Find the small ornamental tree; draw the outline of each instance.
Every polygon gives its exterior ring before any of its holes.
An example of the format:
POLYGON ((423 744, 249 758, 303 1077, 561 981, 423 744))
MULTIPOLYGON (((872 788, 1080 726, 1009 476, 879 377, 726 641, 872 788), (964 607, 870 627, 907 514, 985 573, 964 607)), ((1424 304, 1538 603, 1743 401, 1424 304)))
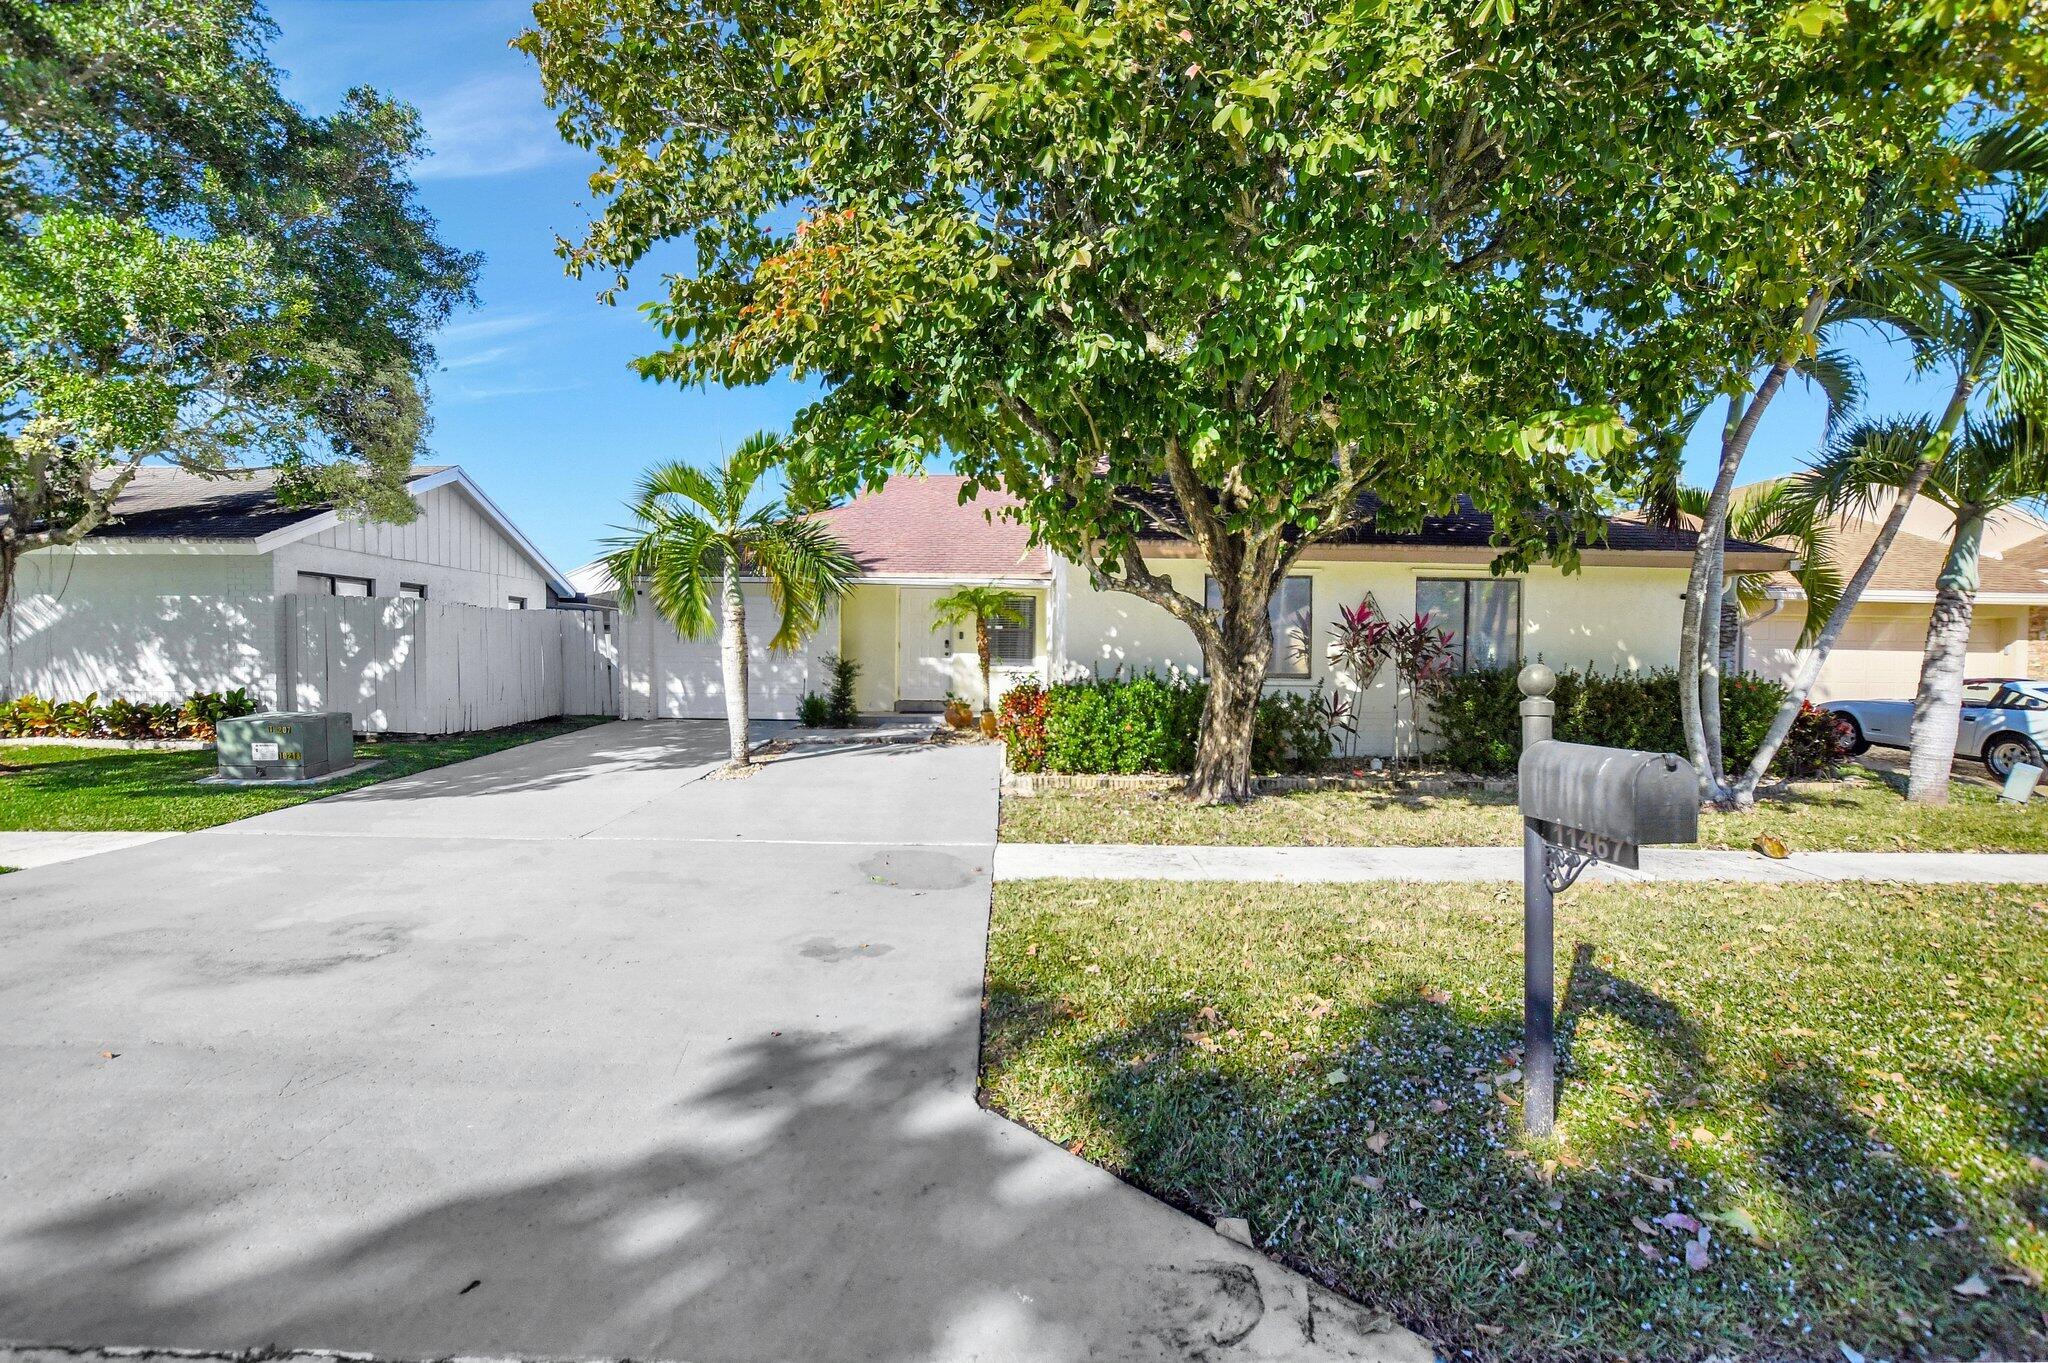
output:
POLYGON ((521 45, 536 58, 565 137, 597 154, 599 217, 564 256, 614 298, 649 250, 674 237, 696 249, 647 309, 670 341, 641 368, 672 382, 750 384, 789 372, 820 387, 798 425, 818 487, 845 491, 947 451, 970 482, 1010 491, 1036 539, 1076 563, 1092 585, 1151 601, 1193 633, 1209 685, 1190 792, 1203 800, 1247 799, 1255 712, 1271 654, 1268 602, 1299 556, 1358 523, 1369 490, 1382 528, 1410 528, 1463 493, 1493 515, 1500 563, 1573 562, 1608 493, 1640 479, 1634 431, 1665 429, 1692 394, 1730 381, 1756 351, 1757 299, 1795 308, 1810 289, 1808 259, 1848 229, 1857 187, 1785 172, 1784 129, 1839 126, 1872 82, 1910 86, 1941 43, 1987 48, 2002 9, 1911 7, 1926 31, 1911 44, 1874 18, 1854 35, 1831 0, 1683 0, 1648 14, 1597 3, 1356 6, 1269 0, 954 7, 861 0, 541 0, 521 45), (1215 608, 1154 565, 1159 539, 1190 546, 1214 585, 1215 608))
POLYGON ((970 586, 957 589, 933 602, 934 622, 949 626, 971 623, 975 630, 977 656, 983 687, 983 714, 991 714, 993 708, 991 623, 1001 621, 1021 623, 1025 617, 1016 605, 1012 594, 992 586, 970 586))

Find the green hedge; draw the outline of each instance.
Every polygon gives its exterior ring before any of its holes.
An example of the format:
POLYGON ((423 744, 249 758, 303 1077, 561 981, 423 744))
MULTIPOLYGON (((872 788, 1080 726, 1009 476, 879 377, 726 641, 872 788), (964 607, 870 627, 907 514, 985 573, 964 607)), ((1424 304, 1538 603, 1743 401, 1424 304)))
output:
MULTIPOLYGON (((1679 711, 1678 673, 1665 669, 1640 673, 1605 674, 1592 671, 1561 671, 1552 698, 1557 706, 1555 733, 1560 740, 1605 746, 1684 753, 1685 747, 1679 711)), ((1434 705, 1435 729, 1440 739, 1435 758, 1455 770, 1488 774, 1512 771, 1520 755, 1519 692, 1513 670, 1472 672, 1451 678, 1434 705)), ((1723 748, 1732 767, 1744 765, 1753 757, 1787 691, 1778 684, 1740 674, 1722 679, 1723 748)), ((1774 769, 1793 765, 1804 768, 1828 750, 1826 742, 1811 743, 1804 734, 1786 744, 1774 769)), ((1817 714, 1801 723, 1817 730, 1826 724, 1817 714)), ((1794 769, 1785 774, 1811 774, 1794 769)))
MULTIPOLYGON (((1012 686, 1005 695, 998 721, 1012 770, 1084 774, 1184 773, 1192 770, 1207 685, 1146 675, 1136 678, 1060 683, 1047 688, 1027 679, 1012 686)), ((1255 727, 1252 758, 1254 770, 1264 774, 1315 770, 1327 749, 1329 739, 1312 697, 1289 692, 1262 697, 1255 727)))

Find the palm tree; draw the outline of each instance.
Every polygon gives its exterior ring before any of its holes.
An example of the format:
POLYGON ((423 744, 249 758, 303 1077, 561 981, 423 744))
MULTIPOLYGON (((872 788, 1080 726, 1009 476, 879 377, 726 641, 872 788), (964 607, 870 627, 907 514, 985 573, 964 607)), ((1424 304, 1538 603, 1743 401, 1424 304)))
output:
POLYGON ((997 620, 1022 624, 1024 617, 1011 595, 993 586, 969 586, 957 589, 935 602, 933 608, 935 622, 948 627, 972 622, 975 628, 978 659, 984 690, 984 715, 993 709, 990 625, 997 620))
POLYGON ((748 645, 743 578, 761 578, 781 620, 769 647, 789 650, 820 626, 829 607, 849 589, 860 569, 846 547, 819 522, 795 513, 779 499, 754 504, 761 479, 785 460, 786 448, 781 438, 765 432, 751 436, 712 470, 677 461, 656 466, 644 474, 631 509, 638 528, 611 541, 604 561, 619 587, 621 604, 630 607, 643 583, 659 613, 687 637, 701 637, 719 629, 732 767, 748 765, 748 645), (715 589, 721 606, 715 618, 711 601, 715 589))
MULTIPOLYGON (((1912 208, 1898 214, 1856 288, 1876 317, 1912 343, 1923 366, 1950 372, 1950 396, 1939 419, 1908 428, 1893 423, 1881 428, 1888 444, 1924 436, 1918 450, 1899 451, 1908 461, 1885 519, 1806 653, 1763 740, 1729 794, 1737 805, 1749 804, 1867 585, 1880 565, 1923 486, 1946 457, 1971 411, 2048 411, 2048 289, 2035 266, 2036 254, 2048 240, 2048 200, 2036 190, 2048 176, 2048 133, 2005 126, 1954 143, 1957 164, 1997 178, 1995 187, 1942 214, 1912 208)), ((1804 480, 1817 496, 1826 497, 1827 485, 1819 480, 1804 480)))
POLYGON ((1940 441, 1932 423, 1922 418, 1865 423, 1832 442, 1807 476, 1813 497, 1864 515, 1874 515, 1881 497, 1907 487, 1926 450, 1937 452, 1918 493, 1948 510, 1954 522, 1948 548, 1937 582, 1913 711, 1907 799, 1920 804, 1946 804, 1957 733, 1972 616, 1979 583, 1979 549, 1986 520, 1998 511, 2048 495, 2048 445, 2042 426, 2022 414, 1968 417, 1957 437, 1940 441))

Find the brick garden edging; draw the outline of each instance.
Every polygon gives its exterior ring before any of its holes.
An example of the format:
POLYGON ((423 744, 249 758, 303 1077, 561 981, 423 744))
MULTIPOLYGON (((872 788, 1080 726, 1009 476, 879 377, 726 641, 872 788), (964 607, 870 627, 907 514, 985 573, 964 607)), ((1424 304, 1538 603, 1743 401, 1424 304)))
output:
MULTIPOLYGON (((1285 775, 1254 777, 1254 788, 1261 794, 1327 790, 1429 794, 1475 793, 1514 794, 1517 785, 1512 777, 1485 777, 1455 772, 1381 773, 1358 775, 1285 775)), ((1004 768, 1001 785, 1002 792, 1023 797, 1072 791, 1130 790, 1159 791, 1178 789, 1187 778, 1169 774, 1079 774, 1014 772, 1004 768)))

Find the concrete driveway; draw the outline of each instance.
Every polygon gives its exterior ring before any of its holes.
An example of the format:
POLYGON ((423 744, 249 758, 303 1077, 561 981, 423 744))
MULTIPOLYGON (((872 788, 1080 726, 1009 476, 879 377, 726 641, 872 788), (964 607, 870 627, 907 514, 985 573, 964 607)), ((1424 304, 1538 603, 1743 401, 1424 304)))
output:
POLYGON ((743 780, 707 779, 723 726, 679 723, 607 725, 228 827, 0 878, 0 1340, 69 1345, 350 1350, 412 1358, 495 1355, 699 1360, 1422 1359, 1427 1347, 975 1105, 973 1091, 998 768, 992 748, 883 747, 794 754, 743 780))

